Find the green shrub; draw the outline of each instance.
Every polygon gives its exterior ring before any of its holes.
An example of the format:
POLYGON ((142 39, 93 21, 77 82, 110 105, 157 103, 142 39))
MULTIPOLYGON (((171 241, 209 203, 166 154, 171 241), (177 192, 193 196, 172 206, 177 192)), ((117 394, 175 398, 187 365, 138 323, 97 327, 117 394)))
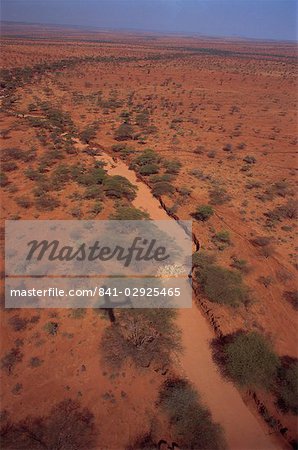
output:
POLYGON ((133 160, 130 167, 131 168, 137 171, 139 171, 142 166, 145 166, 149 164, 158 164, 160 160, 159 156, 154 150, 150 149, 145 149, 142 153, 133 160))
POLYGON ((173 175, 169 174, 157 175, 159 174, 155 174, 151 176, 150 177, 149 179, 150 183, 164 182, 162 181, 170 182, 174 179, 173 175))
POLYGON ((71 169, 72 177, 77 183, 87 186, 90 186, 103 183, 107 177, 106 173, 104 169, 99 167, 92 167, 94 168, 87 169, 85 168, 81 170, 79 170, 71 169))
POLYGON ((98 185, 94 185, 92 186, 88 186, 85 191, 83 195, 83 198, 86 199, 101 199, 103 195, 103 190, 102 186, 98 185))
POLYGON ((244 157, 243 160, 245 162, 248 164, 255 164, 256 162, 256 158, 254 156, 250 156, 248 155, 244 157))
POLYGON ((56 335, 58 331, 59 325, 57 322, 47 322, 44 326, 44 330, 49 334, 54 336, 55 335, 56 335))
POLYGON ((122 123, 117 129, 114 136, 116 140, 120 141, 131 140, 133 137, 133 129, 131 125, 127 123, 122 123))
POLYGON ((256 389, 261 388, 269 389, 276 377, 279 364, 279 358, 274 352, 270 343, 261 335, 255 332, 249 333, 242 333, 236 336, 231 343, 226 344, 224 348, 224 353, 226 360, 226 367, 228 375, 240 386, 256 389))
POLYGON ((175 192, 175 190, 174 186, 169 183, 164 181, 165 182, 159 182, 155 183, 153 187, 152 192, 155 197, 158 197, 162 195, 167 195, 171 194, 175 192))
POLYGON ((53 210, 60 205, 60 204, 59 200, 49 195, 43 194, 45 195, 38 196, 35 201, 35 205, 38 210, 51 211, 53 210))
POLYGON ((159 172, 159 168, 157 164, 151 163, 144 165, 139 168, 139 173, 142 175, 148 176, 149 175, 156 174, 159 172))
POLYGON ((5 187, 9 184, 9 180, 7 176, 4 172, 0 172, 0 185, 1 187, 5 187))
POLYGON ((285 366, 281 366, 278 375, 278 393, 277 391, 278 399, 278 405, 282 410, 286 412, 290 411, 297 416, 298 412, 298 363, 296 360, 285 366))
POLYGON ((30 450, 53 449, 74 449, 79 450, 96 448, 96 438, 94 418, 93 414, 86 408, 82 408, 79 402, 70 399, 66 399, 52 407, 48 415, 44 415, 39 417, 27 417, 21 421, 16 423, 12 423, 8 414, 3 419, 1 423, 1 443, 3 448, 8 449, 26 449, 30 450))
POLYGON ((247 261, 243 259, 238 259, 238 258, 234 256, 232 259, 231 266, 236 269, 243 273, 247 273, 251 270, 250 269, 247 264, 247 261))
POLYGON ((220 426, 212 421, 211 415, 208 409, 201 404, 198 394, 190 383, 185 379, 174 378, 165 381, 160 392, 158 404, 167 415, 173 430, 174 438, 180 448, 186 449, 205 450, 223 450, 227 448, 222 430, 220 426))
POLYGON ((230 196, 227 194, 226 189, 225 189, 222 187, 216 186, 209 191, 210 203, 213 205, 221 205, 229 201, 230 200, 230 196))
POLYGON ((109 219, 116 220, 136 220, 149 219, 149 214, 136 208, 128 206, 121 206, 117 208, 116 212, 111 215, 109 219))
POLYGON ((117 326, 113 325, 105 329, 101 343, 102 354, 105 362, 112 367, 119 368, 122 364, 128 360, 132 360, 137 367, 147 367, 152 364, 163 367, 171 363, 172 353, 181 350, 180 341, 180 333, 175 324, 176 312, 170 309, 157 308, 155 309, 119 309, 116 318, 117 326))
POLYGON ((193 216, 196 220, 203 221, 207 221, 214 213, 212 206, 208 205, 202 205, 198 206, 195 212, 194 214, 193 212, 193 216))
POLYGON ((44 361, 37 357, 31 357, 30 362, 31 363, 29 363, 32 368, 35 368, 41 366, 43 362, 44 361))
POLYGON ((23 358, 23 354, 21 352, 19 348, 12 348, 9 352, 4 355, 1 360, 1 368, 6 371, 7 374, 10 375, 12 374, 15 368, 16 364, 21 362, 23 358))
POLYGON ((103 209, 103 204, 98 201, 96 201, 92 206, 89 211, 91 214, 95 216, 99 214, 103 209))
POLYGON ((20 206, 24 208, 28 208, 32 206, 32 202, 30 198, 23 196, 24 197, 20 197, 16 198, 16 203, 20 206))
POLYGON ((104 181, 104 189, 105 193, 108 197, 121 198, 125 198, 128 200, 132 201, 136 196, 137 187, 132 184, 124 177, 117 175, 111 177, 107 177, 104 181))
POLYGON ((283 293, 283 297, 292 305, 295 310, 298 310, 298 290, 295 290, 291 291, 286 291, 283 293))
POLYGON ((180 170, 182 165, 180 161, 178 160, 166 160, 165 162, 164 160, 163 166, 165 167, 166 171, 166 173, 173 174, 178 174, 180 170))
POLYGON ((226 230, 222 230, 214 235, 212 238, 213 243, 215 243, 215 244, 219 250, 223 250, 231 244, 230 235, 230 233, 226 230))
POLYGON ((192 262, 193 266, 200 269, 201 270, 206 270, 210 265, 214 264, 216 260, 216 256, 213 254, 207 253, 203 251, 197 251, 199 252, 195 252, 192 256, 192 262))
POLYGON ((6 161, 8 162, 3 162, 1 166, 2 170, 5 172, 10 172, 16 170, 18 167, 16 163, 12 161, 6 161))
POLYGON ((97 130, 97 126, 94 124, 90 125, 88 125, 80 134, 80 138, 83 142, 87 144, 96 137, 97 130))
POLYGON ((238 306, 248 301, 248 288, 243 284, 241 274, 213 264, 206 264, 205 267, 198 269, 195 274, 196 279, 199 283, 201 289, 210 301, 231 306, 238 306))
POLYGON ((289 200, 286 204, 275 208, 273 210, 266 213, 265 214, 269 219, 274 220, 281 221, 284 219, 297 219, 298 217, 298 211, 297 202, 293 200, 289 200))

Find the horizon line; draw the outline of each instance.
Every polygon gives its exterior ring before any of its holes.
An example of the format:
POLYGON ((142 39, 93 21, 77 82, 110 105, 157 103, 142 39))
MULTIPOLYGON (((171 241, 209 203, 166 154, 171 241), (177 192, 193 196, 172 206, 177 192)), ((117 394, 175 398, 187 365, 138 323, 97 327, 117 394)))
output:
MULTIPOLYGON (((91 25, 71 24, 62 23, 40 22, 15 21, 7 20, 0 20, 0 24, 11 24, 34 25, 39 25, 56 27, 61 28, 65 27, 72 28, 76 28, 88 30, 120 32, 133 32, 137 34, 140 33, 149 33, 153 35, 172 36, 204 38, 219 39, 226 39, 237 40, 252 41, 280 43, 286 43, 297 44, 298 40, 298 36, 294 39, 280 39, 268 38, 250 37, 238 35, 226 35, 204 34, 197 31, 162 31, 149 29, 139 28, 130 28, 126 27, 122 28, 116 27, 117 28, 109 27, 99 27, 91 25)), ((2 38, 2 31, 0 35, 2 38)))

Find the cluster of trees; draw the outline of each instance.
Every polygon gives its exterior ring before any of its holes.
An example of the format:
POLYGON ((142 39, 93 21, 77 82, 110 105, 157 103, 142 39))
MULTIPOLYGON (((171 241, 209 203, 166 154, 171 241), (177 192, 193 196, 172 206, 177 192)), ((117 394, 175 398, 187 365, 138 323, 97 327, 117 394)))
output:
POLYGON ((214 256, 201 252, 193 254, 193 265, 195 269, 194 277, 202 291, 210 301, 235 307, 248 302, 249 300, 249 293, 247 288, 243 282, 241 272, 232 271, 216 264, 214 256))
POLYGON ((1 427, 0 431, 1 441, 1 447, 6 450, 21 450, 25 449, 36 450, 42 450, 46 449, 51 450, 79 450, 95 448, 96 438, 96 433, 93 414, 87 408, 83 408, 78 401, 67 399, 56 405, 52 408, 48 416, 38 417, 29 417, 17 423, 12 422, 7 411, 2 411, 1 416, 1 427))
POLYGON ((163 367, 167 366, 171 361, 172 353, 180 350, 180 331, 175 324, 175 320, 176 314, 174 310, 161 308, 159 309, 131 309, 118 309, 115 318, 115 322, 106 328, 101 343, 101 348, 104 361, 111 367, 120 367, 127 359, 132 360, 137 367, 147 367, 152 364, 153 366, 163 367))

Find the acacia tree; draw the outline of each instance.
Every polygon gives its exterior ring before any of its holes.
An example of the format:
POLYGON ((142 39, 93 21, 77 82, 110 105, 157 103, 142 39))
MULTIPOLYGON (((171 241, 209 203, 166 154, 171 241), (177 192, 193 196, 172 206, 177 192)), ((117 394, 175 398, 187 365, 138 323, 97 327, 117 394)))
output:
POLYGON ((1 422, 1 448, 4 450, 22 450, 26 449, 35 450, 82 450, 94 448, 96 435, 95 436, 94 415, 86 408, 82 408, 79 402, 68 399, 59 403, 52 408, 49 415, 45 417, 28 417, 24 420, 14 424, 10 420, 7 412, 2 413, 1 422))

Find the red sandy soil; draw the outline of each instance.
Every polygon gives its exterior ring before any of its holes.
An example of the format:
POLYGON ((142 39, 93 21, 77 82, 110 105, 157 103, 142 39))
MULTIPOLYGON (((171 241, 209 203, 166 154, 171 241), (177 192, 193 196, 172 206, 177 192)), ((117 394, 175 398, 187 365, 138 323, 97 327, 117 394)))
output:
MULTIPOLYGON (((232 255, 246 260, 251 269, 244 279, 252 293, 253 303, 234 309, 205 301, 224 334, 240 330, 255 330, 265 334, 272 342, 279 356, 297 357, 296 312, 283 293, 296 290, 296 223, 286 218, 269 229, 264 213, 292 198, 296 185, 296 140, 297 122, 296 111, 295 46, 288 43, 229 41, 192 37, 174 37, 90 32, 20 27, 5 25, 3 29, 2 62, 5 68, 18 67, 75 57, 91 56, 138 57, 137 61, 81 62, 74 67, 44 74, 16 90, 17 100, 8 112, 1 113, 1 128, 8 133, 2 140, 2 147, 36 148, 38 158, 48 147, 37 138, 38 129, 29 125, 27 118, 16 114, 28 114, 28 104, 46 101, 70 114, 79 131, 94 121, 99 121, 98 131, 90 147, 102 148, 113 156, 114 131, 122 121, 120 113, 138 106, 150 110, 150 119, 157 128, 157 133, 146 136, 144 146, 136 141, 128 142, 138 153, 149 146, 168 159, 178 158, 183 166, 173 183, 177 188, 184 186, 192 190, 187 198, 177 194, 162 198, 168 207, 175 205, 176 214, 182 219, 189 219, 198 205, 210 202, 208 192, 214 180, 224 186, 232 200, 226 204, 214 206, 215 214, 207 223, 194 222, 194 230, 203 248, 216 252, 220 264, 230 268, 232 255), (212 242, 212 235, 222 229, 230 231, 232 245, 220 252, 212 242), (272 236, 272 252, 266 257, 249 241, 256 236, 272 236), (123 104, 119 107, 103 108, 93 99, 100 90, 106 100, 114 90, 123 104), (274 182, 287 182, 285 197, 278 195, 264 201, 258 199, 274 182), (255 156, 256 161, 246 172, 241 171, 245 155, 255 156), (266 288, 259 280, 261 276, 271 278, 266 288), (227 152, 222 149, 230 142, 233 151, 227 152), (202 172, 199 178, 192 173, 195 168, 202 172), (259 182, 252 188, 246 187, 250 181, 259 182), (160 55, 161 59, 143 59, 153 55, 160 55), (130 94, 133 105, 126 103, 130 94), (199 153, 194 150, 199 146, 203 147, 199 153), (243 142, 245 148, 237 148, 243 142)), ((53 403, 68 396, 80 397, 83 404, 90 407, 104 432, 100 448, 123 448, 141 430, 146 432, 155 413, 154 406, 162 376, 150 371, 139 376, 133 367, 128 367, 111 381, 100 365, 98 345, 105 321, 91 311, 82 319, 73 319, 68 311, 57 311, 62 332, 50 339, 42 329, 52 312, 42 310, 38 323, 21 332, 13 332, 6 322, 15 312, 2 312, 3 353, 9 350, 17 338, 23 339, 25 357, 12 376, 4 376, 1 404, 13 412, 17 420, 31 413, 48 411, 53 403), (27 366, 31 356, 40 356, 44 361, 41 366, 33 369, 27 366), (110 389, 114 392, 116 403, 101 398, 110 389), (15 395, 11 391, 17 382, 23 385, 22 393, 15 395), (121 389, 127 393, 127 399, 121 399, 121 389), (63 335, 63 331, 74 334, 72 338, 63 335), (82 364, 86 366, 86 372, 81 371, 82 364), (35 376, 32 384, 32 370, 35 376)), ((34 206, 23 208, 16 203, 16 198, 24 195, 32 199, 35 183, 23 175, 29 164, 17 161, 18 169, 8 173, 10 183, 2 192, 2 219, 71 219, 75 208, 80 208, 83 219, 87 217, 92 201, 80 201, 68 197, 81 189, 71 183, 55 194, 62 204, 53 211, 37 211, 34 206)), ((209 382, 209 377, 196 366, 200 360, 193 357, 200 348, 194 345, 193 352, 182 357, 181 365, 187 365, 186 376, 203 384, 209 382)), ((293 415, 280 413, 270 395, 259 393, 271 413, 287 427, 291 438, 296 436, 296 420, 293 415)), ((186 331, 184 338, 187 344, 205 325, 195 327, 194 319, 202 316, 197 312, 192 316, 182 313, 179 323, 186 331)), ((217 420, 229 430, 229 418, 213 399, 216 392, 203 396, 217 420)), ((67 156, 65 163, 93 165, 92 157, 81 151, 67 156)), ((113 200, 104 201, 104 210, 96 218, 107 219, 115 207, 113 200)), ((213 376, 237 397, 238 393, 214 372, 213 376)), ((135 205, 152 211, 150 200, 144 204, 138 195, 135 205)), ((228 435, 231 448, 239 450, 235 436, 228 435)), ((248 422, 255 421, 248 409, 244 409, 248 422)), ((208 329, 205 339, 210 340, 213 333, 208 329)), ((244 408, 239 396, 237 408, 244 408)), ((31 316, 30 312, 21 312, 22 317, 31 316)), ((146 188, 139 185, 140 192, 146 188)))

